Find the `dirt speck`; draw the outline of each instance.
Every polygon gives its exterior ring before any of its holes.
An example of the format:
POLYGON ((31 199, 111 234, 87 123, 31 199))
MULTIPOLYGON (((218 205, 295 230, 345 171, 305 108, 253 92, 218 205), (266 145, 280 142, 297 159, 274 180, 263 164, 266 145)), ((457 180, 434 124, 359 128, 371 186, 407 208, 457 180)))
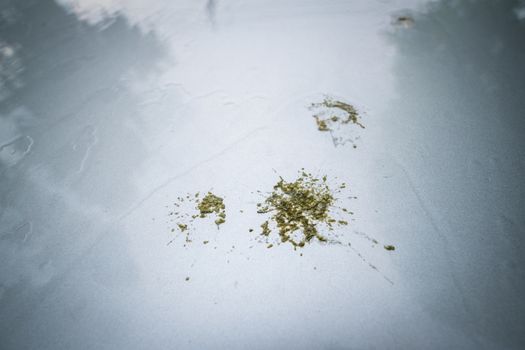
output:
POLYGON ((392 24, 403 28, 410 28, 414 26, 415 22, 414 18, 412 16, 406 15, 399 15, 401 16, 394 17, 392 21, 392 24))

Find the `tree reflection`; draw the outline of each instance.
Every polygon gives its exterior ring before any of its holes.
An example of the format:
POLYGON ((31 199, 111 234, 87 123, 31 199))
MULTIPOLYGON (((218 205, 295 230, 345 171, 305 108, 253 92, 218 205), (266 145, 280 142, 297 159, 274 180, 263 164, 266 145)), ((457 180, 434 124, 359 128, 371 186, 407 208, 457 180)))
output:
POLYGON ((414 15, 414 26, 395 27, 387 36, 398 52, 394 69, 399 97, 391 107, 392 114, 400 117, 391 124, 392 135, 406 135, 402 142, 390 140, 393 148, 398 148, 406 168, 413 170, 414 187, 424 188, 425 192, 417 195, 429 205, 428 221, 433 222, 434 230, 421 239, 422 248, 415 258, 422 260, 421 271, 427 271, 425 276, 410 275, 409 279, 418 280, 425 288, 415 288, 418 300, 432 316, 460 332, 469 334, 469 339, 484 339, 489 344, 512 347, 525 344, 524 320, 525 304, 520 300, 525 291, 524 260, 522 252, 524 219, 521 212, 524 205, 525 186, 520 179, 525 171, 522 160, 525 153, 525 120, 522 115, 525 110, 525 22, 516 15, 520 1, 501 0, 455 1, 445 0, 430 3, 424 11, 414 15), (411 149, 402 146, 407 144, 416 146, 411 149))
MULTIPOLYGON (((107 226, 131 204, 135 191, 132 181, 133 172, 145 156, 145 148, 141 143, 138 98, 128 89, 128 81, 146 78, 157 73, 159 61, 166 55, 154 33, 145 33, 129 24, 125 17, 117 15, 93 26, 81 20, 51 0, 12 1, 0 4, 0 262, 0 336, 3 347, 16 348, 37 346, 39 337, 27 338, 32 323, 37 315, 45 320, 51 316, 34 312, 39 304, 60 287, 81 259, 96 259, 89 255, 94 244, 110 230, 115 250, 101 249, 96 254, 98 283, 134 283, 133 261, 127 256, 125 237, 116 225, 107 226), (118 260, 112 259, 115 254, 120 255, 118 260)), ((45 337, 52 338, 56 325, 48 324, 45 337)))

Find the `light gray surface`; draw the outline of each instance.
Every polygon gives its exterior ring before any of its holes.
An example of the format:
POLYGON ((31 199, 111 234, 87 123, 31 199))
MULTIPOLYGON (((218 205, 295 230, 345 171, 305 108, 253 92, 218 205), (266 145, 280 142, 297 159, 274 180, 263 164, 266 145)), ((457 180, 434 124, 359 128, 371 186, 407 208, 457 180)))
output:
POLYGON ((25 1, 1 1, 0 39, 0 349, 142 349, 161 348, 274 349, 463 348, 525 348, 525 264, 523 255, 525 176, 525 6, 517 1, 311 1, 239 1, 97 0, 25 1), (279 174, 291 180, 301 167, 346 181, 357 199, 343 203, 355 212, 355 222, 340 232, 353 248, 312 243, 299 254, 285 245, 266 249, 247 228, 257 228, 263 220, 255 212, 256 190, 269 191, 279 174), (228 218, 219 231, 206 221, 197 225, 194 244, 184 248, 180 235, 171 245, 173 224, 166 223, 170 206, 178 195, 212 189, 226 199, 228 218), (307 106, 326 94, 354 103, 362 112, 366 129, 359 132, 356 150, 348 145, 334 147, 329 135, 318 132, 307 106), (364 234, 398 247, 394 253, 370 244, 364 234), (396 25, 396 16, 413 16, 414 25, 396 25))

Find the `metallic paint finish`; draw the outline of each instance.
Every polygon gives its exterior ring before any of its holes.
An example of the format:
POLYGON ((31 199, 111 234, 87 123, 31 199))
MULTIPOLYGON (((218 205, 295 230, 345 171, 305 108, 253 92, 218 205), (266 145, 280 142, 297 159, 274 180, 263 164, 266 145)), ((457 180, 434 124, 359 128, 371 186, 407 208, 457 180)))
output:
POLYGON ((525 347, 525 136, 525 2, 505 0, 352 0, 176 0, 0 0, 0 349, 521 349, 525 347), (257 190, 269 191, 279 175, 291 179, 300 168, 346 181, 355 199, 343 202, 356 216, 341 233, 352 247, 312 243, 297 253, 285 244, 268 249, 254 240, 262 219, 256 214, 257 190), (228 220, 220 227, 198 223, 194 244, 183 247, 183 238, 170 231, 169 208, 178 196, 212 189, 224 198, 228 220), (319 132, 307 107, 327 94, 352 103, 363 113, 357 148, 333 145, 329 134, 319 132), (397 248, 391 252, 371 243, 367 235, 397 248))

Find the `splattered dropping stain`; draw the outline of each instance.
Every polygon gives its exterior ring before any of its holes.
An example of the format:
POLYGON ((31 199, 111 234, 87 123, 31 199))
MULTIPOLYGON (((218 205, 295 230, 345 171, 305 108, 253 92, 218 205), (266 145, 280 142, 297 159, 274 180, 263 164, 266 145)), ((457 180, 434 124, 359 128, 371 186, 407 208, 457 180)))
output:
MULTIPOLYGON (((343 192, 348 191, 346 183, 336 182, 337 178, 329 181, 327 176, 317 177, 307 172, 302 168, 294 181, 287 181, 280 176, 272 191, 265 194, 259 190, 257 193, 264 196, 264 200, 257 204, 257 213, 266 216, 255 239, 270 249, 280 245, 291 245, 296 250, 316 241, 324 245, 338 245, 347 247, 371 268, 382 275, 390 283, 394 283, 385 276, 345 239, 342 234, 353 233, 371 242, 373 247, 380 245, 377 240, 364 233, 342 229, 349 226, 353 212, 338 205, 343 192)), ((194 221, 211 217, 217 228, 226 221, 226 208, 224 199, 208 191, 201 199, 200 192, 195 194, 188 194, 184 197, 178 197, 177 201, 173 203, 175 209, 168 214, 170 218, 168 222, 172 224, 171 232, 179 231, 185 238, 184 247, 192 242, 189 235, 195 231, 194 221)), ((392 245, 383 245, 384 249, 393 252, 396 248, 392 245)), ((203 245, 207 245, 211 242, 206 239, 201 241, 203 245)), ((357 197, 344 195, 348 199, 357 199, 357 197)), ((248 232, 252 233, 257 230, 248 227, 248 232)), ((175 238, 167 244, 174 242, 175 238)), ((186 277, 186 282, 191 278, 186 277)), ((234 247, 228 253, 233 252, 234 247)))
POLYGON ((349 216, 354 214, 348 210, 340 208, 335 205, 337 200, 335 195, 347 186, 343 183, 334 190, 330 188, 326 176, 318 178, 302 169, 295 181, 289 182, 280 177, 278 182, 274 185, 273 190, 263 202, 257 204, 259 214, 270 214, 269 218, 261 224, 260 236, 269 237, 273 230, 278 234, 280 243, 289 243, 295 248, 304 246, 313 240, 324 242, 334 241, 336 237, 331 237, 330 233, 335 227, 348 225, 348 221, 342 218, 336 219, 334 211, 338 211, 337 216, 349 216), (327 233, 320 234, 320 226, 325 226, 327 233))
POLYGON ((204 218, 210 214, 215 214, 217 218, 214 223, 218 226, 224 223, 226 217, 225 210, 225 206, 224 202, 222 198, 215 195, 210 192, 208 192, 202 200, 198 204, 197 208, 199 209, 200 213, 199 217, 204 218))
POLYGON ((362 124, 360 115, 355 107, 348 103, 333 99, 330 97, 325 97, 323 101, 319 103, 312 103, 309 108, 314 114, 313 114, 318 130, 322 132, 327 132, 331 135, 334 146, 344 145, 345 143, 350 142, 355 149, 357 147, 356 142, 359 138, 359 137, 356 133, 356 128, 351 128, 352 126, 357 127, 357 129, 363 129, 366 127, 362 124))
MULTIPOLYGON (((204 197, 200 198, 200 193, 198 192, 194 194, 188 194, 184 197, 177 197, 177 201, 173 204, 175 209, 169 212, 170 221, 167 222, 176 225, 170 229, 171 232, 180 231, 180 233, 185 234, 185 245, 192 242, 190 235, 194 229, 193 224, 196 219, 203 219, 211 216, 215 219, 214 222, 218 229, 220 225, 226 222, 226 209, 224 199, 210 192, 207 193, 204 197)), ((202 244, 208 244, 210 240, 204 240, 202 244)), ((168 244, 173 243, 172 239, 168 244)))

